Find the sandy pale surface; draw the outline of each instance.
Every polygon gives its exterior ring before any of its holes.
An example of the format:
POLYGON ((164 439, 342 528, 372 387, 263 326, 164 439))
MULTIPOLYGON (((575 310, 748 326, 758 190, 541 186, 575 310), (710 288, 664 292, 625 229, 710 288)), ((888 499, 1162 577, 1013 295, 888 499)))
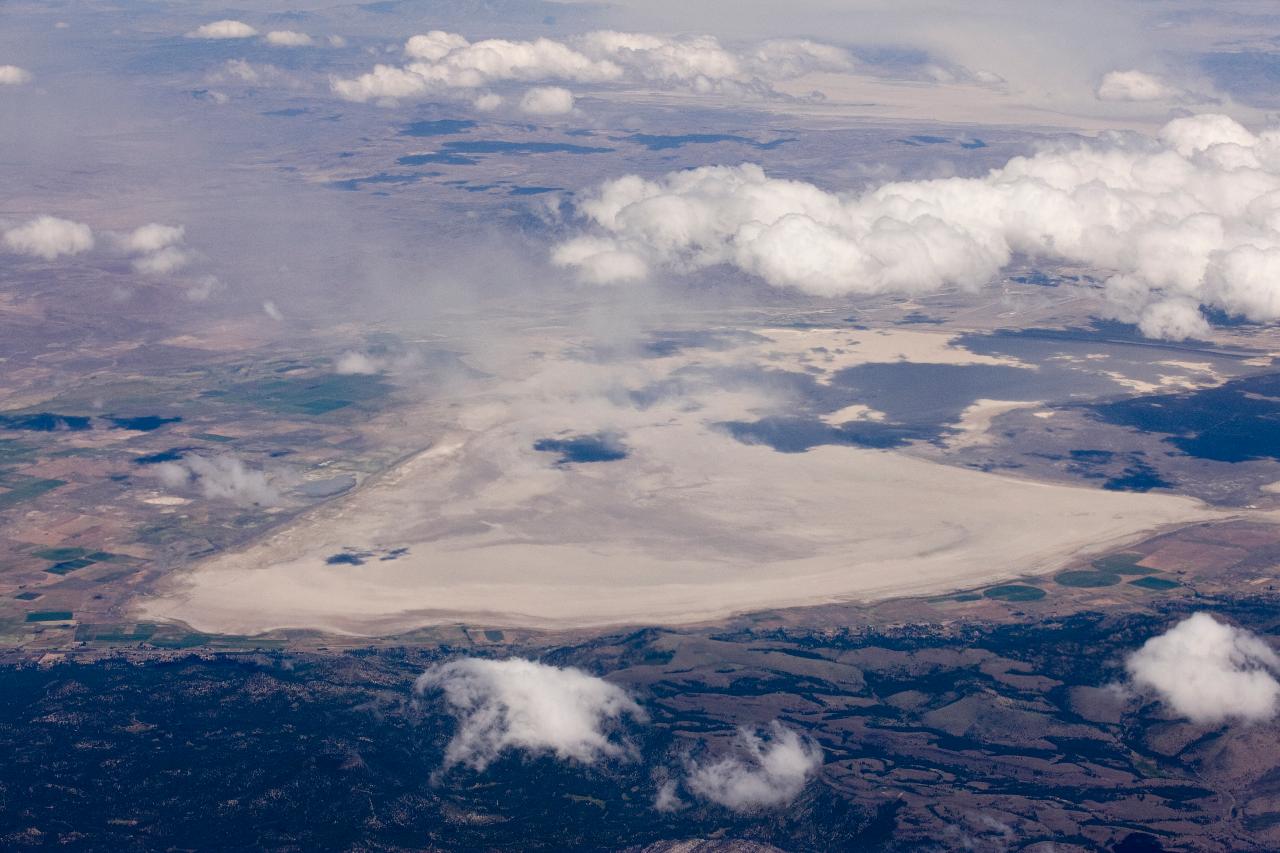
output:
MULTIPOLYGON (((770 409, 777 401, 737 390, 685 392, 645 407, 630 404, 616 389, 659 380, 682 367, 678 359, 654 359, 638 367, 585 364, 549 357, 514 379, 497 383, 464 402, 454 422, 422 425, 435 445, 358 491, 323 506, 245 550, 212 558, 173 578, 140 608, 147 619, 180 619, 203 631, 250 633, 293 626, 372 636, 443 622, 546 626, 690 622, 748 610, 946 590, 1059 567, 1077 553, 1104 550, 1159 526, 1219 515, 1190 499, 1037 483, 943 465, 888 451, 826 446, 793 455, 737 442, 715 424, 770 409), (629 457, 611 462, 558 466, 556 455, 531 449, 540 436, 610 430, 624 436, 629 457), (327 558, 347 551, 364 554, 362 565, 329 564, 327 558)), ((943 362, 965 357, 942 336, 898 339, 943 362)), ((760 348, 772 360, 789 336, 760 348)))

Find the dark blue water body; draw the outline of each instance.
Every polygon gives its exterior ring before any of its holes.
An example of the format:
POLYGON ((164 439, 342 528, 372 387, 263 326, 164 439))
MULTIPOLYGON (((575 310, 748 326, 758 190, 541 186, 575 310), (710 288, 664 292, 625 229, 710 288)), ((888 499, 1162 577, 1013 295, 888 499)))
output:
POLYGON ((507 193, 512 196, 531 196, 560 191, 563 188, 555 187, 527 186, 521 187, 512 187, 507 193))
MULTIPOLYGON (((971 333, 958 336, 956 344, 978 354, 1004 354, 1032 360, 1038 355, 1052 354, 1051 345, 1058 346, 1057 352, 1068 352, 1069 345, 1081 350, 1087 344, 1094 345, 1083 350, 1089 352, 1111 352, 1095 345, 1111 345, 1137 347, 1147 352, 1141 361, 1149 361, 1163 351, 1173 354, 1197 353, 1209 357, 1237 360, 1257 356, 1257 352, 1219 347, 1207 341, 1190 340, 1179 342, 1153 340, 1142 335, 1135 325, 1096 319, 1088 327, 1003 329, 988 333, 971 333)), ((1035 279, 1036 273, 1025 276, 1029 283, 1037 283, 1041 280, 1072 280, 1067 277, 1035 279)), ((1130 356, 1136 358, 1136 354, 1130 351, 1130 356)))
POLYGON ((1143 396, 1087 406, 1088 411, 1106 423, 1167 436, 1166 441, 1187 455, 1198 458, 1231 463, 1262 459, 1280 460, 1280 372, 1236 379, 1215 388, 1180 393, 1143 396))
POLYGON ((1261 326, 1262 324, 1254 322, 1241 315, 1232 315, 1221 309, 1209 306, 1201 306, 1200 312, 1211 325, 1218 327, 1238 328, 1252 326, 1261 326))
MULTIPOLYGON (((580 154, 605 153, 616 150, 612 148, 578 145, 574 143, 489 140, 454 140, 442 143, 438 151, 410 154, 397 158, 397 165, 409 167, 435 164, 446 165, 475 165, 480 162, 475 155, 499 154, 516 155, 559 153, 580 154)), ((406 182, 422 177, 417 175, 388 175, 384 173, 369 178, 355 179, 355 183, 389 183, 406 182)), ((335 182, 343 188, 355 188, 351 181, 335 182)), ((535 191, 550 191, 554 188, 530 188, 529 195, 535 191)))
POLYGON ((800 453, 821 445, 844 445, 882 449, 898 447, 913 441, 937 440, 945 430, 928 426, 885 423, 872 421, 856 421, 834 426, 817 419, 770 417, 751 422, 725 422, 717 424, 737 440, 747 444, 764 444, 779 452, 788 453, 800 453))
POLYGON ((588 146, 559 142, 511 141, 501 140, 458 140, 443 143, 442 150, 449 153, 474 154, 527 154, 562 153, 585 154, 614 152, 614 148, 588 146))
POLYGON ((1036 271, 1023 275, 1011 276, 1009 280, 1016 283, 1040 286, 1056 286, 1058 279, 1050 276, 1042 272, 1036 271))
POLYGON ((942 325, 945 321, 941 319, 931 317, 918 311, 914 311, 902 317, 899 323, 906 325, 917 325, 921 324, 936 325, 942 325))
POLYGON ((113 424, 113 428, 147 432, 153 431, 165 425, 183 421, 180 416, 169 417, 151 416, 127 417, 110 416, 106 419, 113 424))
POLYGON ((422 120, 413 122, 400 131, 401 135, 416 137, 431 137, 460 134, 477 127, 477 122, 471 120, 449 119, 439 119, 437 120, 422 120))
POLYGON ((1154 467, 1137 455, 1130 459, 1132 464, 1125 468, 1121 474, 1107 479, 1103 485, 1103 489, 1113 491, 1146 492, 1156 488, 1173 489, 1177 484, 1167 480, 1160 476, 1154 467))
POLYGON ((402 174, 381 173, 365 177, 330 182, 329 186, 333 188, 348 191, 355 191, 366 185, 401 185, 415 183, 423 179, 426 175, 420 174, 402 174))
POLYGON ((538 439, 533 446, 534 450, 561 454, 557 464, 588 463, 616 461, 627 457, 628 453, 618 436, 606 433, 599 433, 591 435, 580 435, 562 439, 554 438, 538 439))
POLYGON ((693 330, 681 331, 656 332, 643 346, 644 355, 652 357, 663 357, 673 355, 691 349, 706 349, 714 351, 722 351, 749 344, 765 342, 767 338, 745 330, 693 330))
POLYGON ((408 167, 432 164, 459 165, 474 165, 478 163, 477 159, 459 154, 455 154, 443 152, 435 152, 431 153, 417 154, 403 156, 397 159, 397 164, 408 167))
POLYGON ((180 460, 187 453, 196 451, 199 448, 189 447, 177 447, 151 454, 135 457, 133 464, 142 466, 158 464, 166 462, 175 462, 180 460))
POLYGON ((719 425, 738 440, 768 445, 781 452, 799 452, 824 443, 878 448, 895 447, 911 441, 935 441, 949 434, 965 409, 981 398, 1027 401, 1080 396, 1095 400, 1099 388, 1113 394, 1121 388, 1108 378, 1006 366, 890 362, 859 365, 836 372, 827 383, 819 382, 812 373, 744 367, 690 368, 679 370, 660 382, 630 392, 631 403, 643 409, 663 400, 693 394, 712 388, 727 391, 760 391, 785 404, 790 414, 751 422, 727 422, 719 425), (822 417, 854 404, 862 404, 885 414, 883 421, 854 421, 834 426, 822 417))
POLYGON ((45 412, 40 413, 6 415, 0 413, 0 428, 14 430, 47 432, 62 431, 83 431, 92 429, 91 418, 84 416, 60 415, 45 412))
POLYGON ((749 137, 731 134, 692 133, 676 135, 634 134, 616 138, 616 140, 642 145, 651 151, 669 150, 693 144, 710 144, 730 142, 745 145, 758 150, 772 150, 784 144, 797 141, 796 137, 779 138, 766 142, 760 142, 749 137))
POLYGON ((788 401, 789 408, 795 413, 816 415, 837 410, 856 401, 848 391, 819 383, 812 374, 796 371, 774 370, 745 366, 707 368, 692 366, 674 371, 664 379, 626 392, 629 402, 642 410, 667 400, 685 398, 709 390, 763 392, 776 399, 788 401))
POLYGON ((961 148, 973 150, 988 147, 983 140, 976 138, 969 140, 961 140, 941 136, 922 134, 917 134, 898 140, 901 143, 914 146, 953 144, 959 145, 961 148))
POLYGON ((1257 356, 1257 352, 1218 347, 1208 343, 1154 341, 1143 337, 1131 327, 1120 324, 1100 323, 1088 329, 1023 329, 961 335, 954 343, 972 352, 983 355, 1010 357, 1040 366, 1040 370, 1052 373, 1069 373, 1079 376, 1104 370, 1118 372, 1134 379, 1157 384, 1170 372, 1169 366, 1157 363, 1165 360, 1206 362, 1216 372, 1232 377, 1257 369, 1241 363, 1246 359, 1257 356))
MULTIPOLYGON (((890 420, 902 423, 939 425, 956 422, 963 411, 981 398, 1017 401, 1031 401, 1079 393, 1080 379, 1074 376, 1055 376, 1044 371, 999 365, 959 365, 904 362, 862 364, 842 370, 833 375, 831 384, 852 394, 851 403, 860 403, 885 413, 890 420)), ((1117 387, 1112 380, 1106 380, 1101 387, 1111 391, 1117 387)))

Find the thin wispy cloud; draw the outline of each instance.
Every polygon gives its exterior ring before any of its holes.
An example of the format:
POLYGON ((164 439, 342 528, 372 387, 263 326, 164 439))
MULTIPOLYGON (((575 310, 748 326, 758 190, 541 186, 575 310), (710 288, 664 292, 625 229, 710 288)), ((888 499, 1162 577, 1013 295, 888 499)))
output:
POLYGON ((211 456, 187 454, 180 461, 160 463, 152 467, 153 472, 167 488, 178 491, 196 491, 209 500, 224 500, 243 506, 270 507, 280 505, 284 499, 269 473, 251 468, 240 458, 230 454, 211 456))
MULTIPOLYGON (((710 762, 693 765, 685 781, 686 787, 695 795, 735 811, 745 812, 782 807, 793 801, 822 764, 822 751, 816 743, 775 721, 762 732, 744 728, 739 730, 732 754, 710 762)), ((665 795, 660 791, 659 804, 673 805, 673 791, 665 795)))

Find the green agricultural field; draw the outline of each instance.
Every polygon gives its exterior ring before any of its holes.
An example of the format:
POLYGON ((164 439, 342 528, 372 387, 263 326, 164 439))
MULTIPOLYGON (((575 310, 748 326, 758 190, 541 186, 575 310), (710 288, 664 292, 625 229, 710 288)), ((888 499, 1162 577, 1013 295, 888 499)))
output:
POLYGON ((73 618, 73 611, 33 611, 26 614, 26 622, 50 622, 71 621, 73 618))
POLYGON ((0 493, 0 510, 25 502, 66 484, 65 481, 53 479, 43 479, 25 478, 25 482, 11 486, 8 492, 0 493))
POLYGON ((60 547, 56 548, 48 548, 32 552, 32 555, 52 562, 59 562, 79 559, 89 556, 90 552, 87 549, 75 547, 60 547))
POLYGON ((1011 602, 1024 602, 1042 599, 1046 596, 1046 592, 1042 589, 1033 586, 1018 584, 1009 584, 990 588, 984 591, 983 595, 988 598, 1011 602))
POLYGON ((1154 574, 1156 570, 1137 565, 1144 555, 1130 552, 1107 556, 1092 562, 1093 568, 1102 572, 1124 575, 1145 575, 1154 574))
POLYGON ((1157 577, 1143 577, 1138 579, 1130 581, 1130 585, 1144 589, 1155 591, 1167 591, 1181 586, 1179 582, 1157 577))
POLYGON ((0 464, 10 464, 25 461, 35 456, 35 448, 14 439, 2 439, 0 443, 0 464))
POLYGON ((108 552, 102 551, 90 552, 86 549, 73 547, 49 548, 34 552, 33 555, 51 561, 55 564, 49 567, 44 571, 57 575, 65 575, 97 563, 119 560, 121 556, 108 552))
POLYGON ((110 643, 132 643, 148 641, 156 633, 157 625, 150 623, 139 623, 135 625, 129 624, 118 625, 104 624, 81 624, 76 631, 76 641, 92 641, 110 643))
POLYGON ((65 575, 94 564, 95 561, 81 558, 57 563, 45 569, 46 572, 57 575, 65 575))
POLYGON ((1120 577, 1117 573, 1091 570, 1076 570, 1060 573, 1054 577, 1055 582, 1064 586, 1082 588, 1098 588, 1116 585, 1120 582, 1120 577))
POLYGON ((363 375, 330 375, 317 377, 272 379, 242 383, 221 391, 207 392, 204 396, 288 414, 318 415, 381 398, 391 391, 391 386, 377 378, 363 375))

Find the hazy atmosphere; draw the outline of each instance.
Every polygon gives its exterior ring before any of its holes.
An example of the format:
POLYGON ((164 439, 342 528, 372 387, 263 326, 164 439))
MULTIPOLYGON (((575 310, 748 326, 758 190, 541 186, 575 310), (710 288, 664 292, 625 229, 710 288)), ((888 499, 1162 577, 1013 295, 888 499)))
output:
POLYGON ((0 848, 16 850, 508 850, 748 853, 783 851, 1265 851, 1280 848, 1276 732, 1280 696, 1280 8, 1269 2, 913 0, 259 2, 0 2, 0 745, 0 848))

